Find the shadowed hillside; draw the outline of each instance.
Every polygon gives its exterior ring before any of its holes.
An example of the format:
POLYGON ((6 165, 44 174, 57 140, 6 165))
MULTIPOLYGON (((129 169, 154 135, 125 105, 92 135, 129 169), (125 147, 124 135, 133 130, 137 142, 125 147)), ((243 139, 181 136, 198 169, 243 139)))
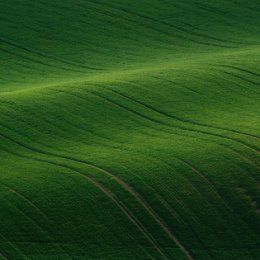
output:
POLYGON ((260 2, 255 0, 181 0, 56 0, 1 0, 0 5, 0 253, 0 260, 217 260, 258 260, 260 253, 260 178, 259 141, 260 119, 260 2))

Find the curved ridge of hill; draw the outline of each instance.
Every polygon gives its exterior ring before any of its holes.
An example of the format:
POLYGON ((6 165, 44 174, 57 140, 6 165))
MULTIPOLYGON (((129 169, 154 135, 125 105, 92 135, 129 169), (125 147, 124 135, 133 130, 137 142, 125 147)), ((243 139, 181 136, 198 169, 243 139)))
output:
POLYGON ((260 99, 260 1, 230 0, 172 0, 72 0, 55 1, 45 0, 1 0, 0 6, 0 259, 7 260, 72 260, 113 260, 147 259, 178 260, 258 260, 260 253, 260 165, 259 161, 260 99))

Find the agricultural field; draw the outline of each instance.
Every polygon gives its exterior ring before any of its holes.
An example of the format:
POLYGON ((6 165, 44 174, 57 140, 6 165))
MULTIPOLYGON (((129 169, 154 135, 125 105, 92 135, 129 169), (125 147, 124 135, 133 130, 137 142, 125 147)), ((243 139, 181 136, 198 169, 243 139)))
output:
POLYGON ((40 0, 0 0, 0 260, 260 260, 260 56, 260 0, 40 0))

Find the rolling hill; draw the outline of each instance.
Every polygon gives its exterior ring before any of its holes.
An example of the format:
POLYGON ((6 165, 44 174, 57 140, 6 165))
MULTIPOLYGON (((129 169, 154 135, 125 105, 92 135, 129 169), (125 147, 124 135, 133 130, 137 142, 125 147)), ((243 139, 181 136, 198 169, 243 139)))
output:
POLYGON ((259 138, 260 124, 260 2, 256 0, 140 0, 55 0, 0 0, 0 256, 1 260, 213 260, 258 260, 260 256, 260 182, 259 138))

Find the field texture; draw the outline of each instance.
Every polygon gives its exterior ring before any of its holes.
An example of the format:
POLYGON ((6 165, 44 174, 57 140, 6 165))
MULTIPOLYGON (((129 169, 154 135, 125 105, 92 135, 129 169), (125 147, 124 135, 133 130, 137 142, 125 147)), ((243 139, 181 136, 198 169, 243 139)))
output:
POLYGON ((251 260, 260 260, 260 118, 260 0, 0 0, 0 260, 251 260))

